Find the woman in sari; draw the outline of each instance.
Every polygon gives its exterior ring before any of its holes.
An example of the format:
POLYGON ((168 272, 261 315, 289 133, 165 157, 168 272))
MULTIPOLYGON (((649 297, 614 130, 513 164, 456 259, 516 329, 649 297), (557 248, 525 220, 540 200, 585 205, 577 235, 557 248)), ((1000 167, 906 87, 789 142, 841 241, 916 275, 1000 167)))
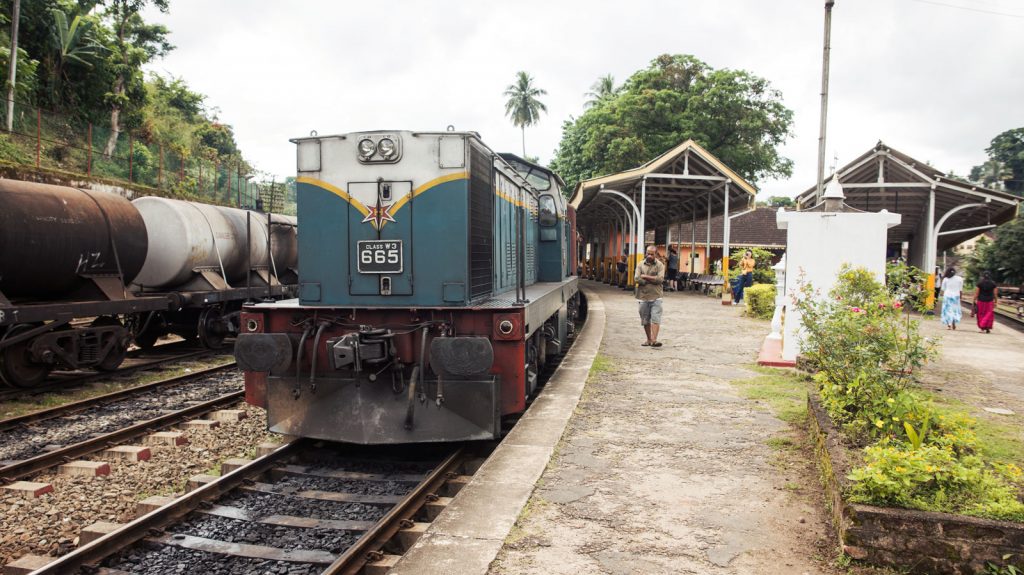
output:
POLYGON ((941 316, 942 322, 948 329, 955 330, 957 323, 960 323, 962 319, 962 313, 960 299, 963 283, 963 278, 957 275, 955 269, 951 267, 946 270, 941 285, 942 297, 943 295, 941 316))
POLYGON ((994 311, 995 305, 998 300, 998 288, 995 282, 991 278, 991 272, 985 271, 981 273, 981 278, 976 287, 974 295, 975 309, 974 313, 976 314, 978 327, 981 332, 990 333, 994 322, 994 311))

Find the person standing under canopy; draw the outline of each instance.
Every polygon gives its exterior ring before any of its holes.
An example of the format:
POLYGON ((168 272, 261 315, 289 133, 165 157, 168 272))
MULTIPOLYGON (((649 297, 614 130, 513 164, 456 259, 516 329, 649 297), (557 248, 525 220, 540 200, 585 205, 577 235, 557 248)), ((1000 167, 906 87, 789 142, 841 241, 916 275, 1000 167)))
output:
POLYGON ((639 303, 639 314, 648 339, 641 345, 659 348, 663 343, 657 340, 662 312, 663 283, 665 275, 665 266, 657 257, 657 249, 654 245, 647 247, 645 259, 637 265, 634 279, 636 286, 636 298, 639 303))

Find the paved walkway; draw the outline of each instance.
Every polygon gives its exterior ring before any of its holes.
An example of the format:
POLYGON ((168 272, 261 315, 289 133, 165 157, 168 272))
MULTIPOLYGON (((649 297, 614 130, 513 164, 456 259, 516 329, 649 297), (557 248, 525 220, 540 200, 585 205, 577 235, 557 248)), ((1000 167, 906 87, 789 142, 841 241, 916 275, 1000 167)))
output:
POLYGON ((583 283, 603 300, 608 324, 600 350, 608 369, 593 376, 561 442, 519 522, 491 568, 493 574, 557 574, 596 573, 624 574, 831 574, 828 563, 836 555, 827 542, 828 529, 817 493, 801 496, 790 491, 796 485, 817 481, 812 462, 786 468, 766 442, 788 428, 764 407, 740 396, 729 381, 757 376, 750 369, 768 324, 741 317, 739 309, 721 306, 719 300, 691 293, 666 293, 660 350, 639 346, 645 340, 631 293, 592 282, 583 283))

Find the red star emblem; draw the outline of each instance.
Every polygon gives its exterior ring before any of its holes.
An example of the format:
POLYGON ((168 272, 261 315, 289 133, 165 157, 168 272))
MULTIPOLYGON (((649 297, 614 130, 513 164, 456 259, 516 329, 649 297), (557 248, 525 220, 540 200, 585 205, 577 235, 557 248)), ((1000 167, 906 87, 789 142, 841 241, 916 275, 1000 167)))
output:
POLYGON ((394 204, 385 204, 387 205, 368 206, 368 212, 362 221, 363 224, 368 222, 377 230, 381 229, 385 222, 395 222, 395 220, 389 212, 393 205, 394 204))

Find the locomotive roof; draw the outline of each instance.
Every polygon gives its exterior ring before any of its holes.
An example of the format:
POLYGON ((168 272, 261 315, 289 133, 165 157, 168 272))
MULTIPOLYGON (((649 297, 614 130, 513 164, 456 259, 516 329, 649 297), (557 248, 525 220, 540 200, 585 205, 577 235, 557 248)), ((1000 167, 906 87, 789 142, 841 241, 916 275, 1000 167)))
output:
POLYGON ((499 153, 498 155, 503 159, 507 161, 515 161, 529 166, 538 171, 555 178, 561 188, 565 189, 565 182, 559 175, 548 168, 536 163, 532 162, 512 153, 499 153))
POLYGON ((470 137, 474 138, 482 142, 480 134, 474 131, 424 131, 402 130, 372 130, 352 132, 336 134, 322 135, 317 134, 315 130, 308 136, 288 139, 290 143, 297 143, 312 140, 335 139, 346 139, 350 136, 358 136, 372 134, 391 133, 395 134, 400 133, 407 133, 414 136, 425 135, 456 135, 470 137))

